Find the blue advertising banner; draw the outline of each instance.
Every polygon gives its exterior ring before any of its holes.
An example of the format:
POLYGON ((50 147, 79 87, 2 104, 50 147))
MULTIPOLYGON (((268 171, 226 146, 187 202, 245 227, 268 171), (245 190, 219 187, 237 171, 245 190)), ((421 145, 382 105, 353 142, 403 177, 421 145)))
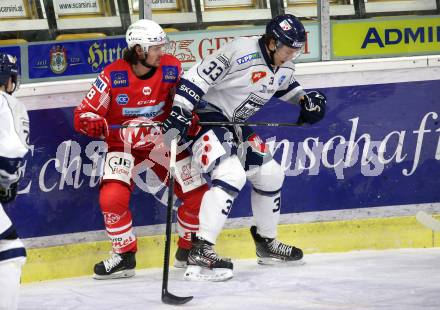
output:
POLYGON ((31 79, 77 75, 94 74, 98 73, 108 64, 117 59, 122 58, 122 53, 126 45, 125 38, 110 38, 108 39, 99 39, 83 41, 69 42, 54 42, 39 44, 29 44, 28 49, 29 77, 31 79))
POLYGON ((21 53, 20 46, 0 46, 0 53, 6 53, 11 55, 15 57, 16 58, 19 71, 20 76, 21 74, 21 53))
MULTIPOLYGON (((321 90, 328 96, 328 108, 325 120, 315 125, 295 128, 259 127, 255 131, 263 137, 276 152, 275 158, 285 167, 286 177, 282 194, 281 213, 287 213, 373 207, 434 202, 440 202, 440 133, 439 116, 440 80, 430 81, 330 88, 321 90)), ((104 150, 101 144, 75 133, 73 129, 73 108, 30 111, 32 153, 27 159, 24 177, 20 183, 20 193, 16 201, 6 206, 6 210, 11 216, 21 236, 25 238, 104 229, 103 222, 98 203, 99 174, 98 169, 104 150)), ((131 202, 134 226, 165 223, 165 208, 150 195, 135 188, 131 202)), ((255 120, 286 122, 295 122, 298 115, 297 107, 273 100, 258 113, 255 120)), ((247 185, 233 205, 230 217, 251 216, 250 189, 247 185)))

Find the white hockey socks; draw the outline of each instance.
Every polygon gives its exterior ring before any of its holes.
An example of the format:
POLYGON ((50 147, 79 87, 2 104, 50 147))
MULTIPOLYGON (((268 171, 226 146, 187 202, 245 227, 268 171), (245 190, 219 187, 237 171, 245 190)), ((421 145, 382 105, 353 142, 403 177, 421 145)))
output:
POLYGON ((268 238, 276 238, 277 234, 277 226, 279 222, 280 210, 280 205, 281 201, 280 192, 274 195, 267 195, 260 193, 253 189, 251 195, 251 200, 253 215, 257 228, 257 233, 263 237, 268 238))
POLYGON ((211 243, 215 244, 218 236, 222 230, 232 206, 234 200, 233 196, 229 194, 219 187, 214 186, 204 194, 199 215, 199 231, 196 235, 211 243))

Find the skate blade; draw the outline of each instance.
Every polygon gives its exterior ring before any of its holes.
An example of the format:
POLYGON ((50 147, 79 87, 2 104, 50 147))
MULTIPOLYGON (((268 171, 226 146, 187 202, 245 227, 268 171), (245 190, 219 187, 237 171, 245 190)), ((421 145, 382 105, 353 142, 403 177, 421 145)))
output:
POLYGON ((283 260, 275 258, 269 257, 258 257, 256 262, 260 265, 277 266, 300 266, 305 264, 305 261, 301 259, 299 260, 283 260))
POLYGON ((187 263, 186 261, 182 261, 175 259, 174 262, 173 266, 176 268, 185 268, 187 267, 187 263))
POLYGON ((113 273, 109 275, 100 275, 94 274, 93 277, 94 279, 99 280, 117 279, 122 278, 126 278, 133 277, 135 274, 135 270, 133 269, 129 269, 131 270, 124 270, 113 273))
POLYGON ((233 270, 226 268, 221 268, 209 269, 198 266, 189 265, 187 268, 183 276, 184 280, 193 281, 204 281, 217 282, 229 280, 233 277, 233 270))

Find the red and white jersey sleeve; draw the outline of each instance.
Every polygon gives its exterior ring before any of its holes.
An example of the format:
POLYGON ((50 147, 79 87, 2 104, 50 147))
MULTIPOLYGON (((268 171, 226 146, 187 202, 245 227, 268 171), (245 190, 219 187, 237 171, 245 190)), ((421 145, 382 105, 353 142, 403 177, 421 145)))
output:
MULTIPOLYGON (((164 55, 161 59, 161 65, 155 69, 154 73, 145 78, 139 78, 133 72, 130 64, 120 59, 107 66, 99 75, 89 91, 75 111, 75 127, 79 132, 79 118, 82 113, 90 112, 105 117, 110 127, 114 125, 136 125, 146 122, 160 122, 166 119, 170 112, 175 89, 181 74, 181 66, 178 59, 170 55, 164 55)), ((159 134, 158 128, 145 128, 130 128, 110 129, 110 133, 106 140, 110 148, 119 148, 130 143, 131 148, 140 150, 152 148, 159 134)))

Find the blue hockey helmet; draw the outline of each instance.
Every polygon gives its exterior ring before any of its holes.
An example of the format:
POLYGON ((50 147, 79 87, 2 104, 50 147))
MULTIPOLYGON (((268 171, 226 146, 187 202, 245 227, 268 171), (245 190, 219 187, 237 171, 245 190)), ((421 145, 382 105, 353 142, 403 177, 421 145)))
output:
POLYGON ((285 14, 274 17, 267 25, 266 28, 266 34, 274 37, 278 41, 282 43, 282 44, 291 48, 302 48, 306 41, 306 34, 305 29, 303 25, 294 15, 289 14, 285 14))
POLYGON ((0 85, 2 85, 6 86, 8 82, 9 78, 12 78, 12 82, 14 83, 14 88, 13 92, 18 86, 19 81, 18 72, 18 67, 16 63, 16 59, 12 56, 8 54, 4 53, 0 53, 0 85))

